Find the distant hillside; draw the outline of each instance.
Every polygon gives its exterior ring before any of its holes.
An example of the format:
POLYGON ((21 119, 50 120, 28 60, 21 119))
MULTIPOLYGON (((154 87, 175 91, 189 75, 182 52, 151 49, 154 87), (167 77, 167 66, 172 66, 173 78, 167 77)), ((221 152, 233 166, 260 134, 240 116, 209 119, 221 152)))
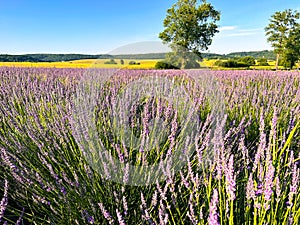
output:
POLYGON ((146 54, 128 54, 116 55, 112 55, 113 58, 118 59, 161 59, 165 58, 166 53, 148 53, 146 54))
POLYGON ((95 55, 75 54, 26 54, 24 55, 0 55, 0 61, 3 62, 54 62, 69 61, 83 59, 93 59, 97 58, 102 59, 112 58, 112 56, 108 55, 95 55))
MULTIPOLYGON (((16 55, 0 54, 0 62, 55 62, 68 61, 84 59, 106 59, 110 58, 121 59, 161 59, 165 58, 165 53, 149 53, 147 54, 133 54, 115 55, 101 54, 97 55, 77 54, 32 54, 16 55)), ((252 56, 256 58, 261 58, 263 57, 272 60, 274 60, 276 57, 273 51, 264 50, 264 51, 237 52, 226 54, 202 53, 202 58, 213 59, 220 59, 225 58, 223 59, 245 56, 252 56)))
POLYGON ((272 51, 265 50, 263 51, 257 51, 241 52, 236 52, 227 54, 226 57, 229 58, 239 57, 248 56, 253 56, 255 58, 266 58, 271 60, 275 60, 276 58, 276 54, 272 51))

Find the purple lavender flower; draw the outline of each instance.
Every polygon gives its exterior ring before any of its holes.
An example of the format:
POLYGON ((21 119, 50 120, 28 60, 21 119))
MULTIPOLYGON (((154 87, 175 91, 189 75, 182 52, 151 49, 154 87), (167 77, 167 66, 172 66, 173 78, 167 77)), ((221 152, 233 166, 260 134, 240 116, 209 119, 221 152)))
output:
POLYGON ((260 118, 260 129, 259 127, 260 132, 259 147, 258 145, 257 154, 256 152, 253 168, 253 170, 251 171, 255 172, 256 168, 260 167, 260 161, 262 158, 263 157, 266 145, 266 135, 264 130, 265 126, 263 112, 263 110, 262 110, 260 118))
POLYGON ((297 193, 299 177, 299 171, 300 171, 297 167, 297 165, 294 165, 292 175, 292 181, 290 185, 290 191, 288 195, 288 201, 287 203, 288 207, 292 207, 293 205, 293 199, 294 195, 298 194, 297 193))
POLYGON ((279 202, 281 198, 280 197, 281 193, 280 182, 280 180, 278 176, 275 178, 276 186, 276 191, 275 189, 276 195, 276 201, 279 202))
POLYGON ((159 209, 159 219, 160 223, 158 224, 162 225, 166 225, 168 221, 168 214, 166 212, 166 208, 164 204, 163 203, 162 199, 160 200, 159 209))
POLYGON ((95 223, 94 218, 93 216, 88 216, 88 223, 90 224, 94 224, 95 223))
POLYGON ((275 169, 273 165, 271 159, 268 163, 267 172, 265 177, 264 190, 264 197, 266 201, 268 201, 270 200, 273 193, 272 189, 273 187, 273 180, 275 169))
POLYGON ((0 203, 0 223, 4 215, 8 202, 8 182, 6 179, 4 182, 4 194, 2 199, 0 203))
POLYGON ((215 189, 213 190, 213 194, 210 204, 209 209, 210 213, 208 219, 208 225, 218 225, 220 224, 218 220, 218 211, 217 213, 218 207, 218 193, 217 189, 215 189))
POLYGON ((83 211, 84 216, 87 220, 89 224, 94 224, 95 223, 94 218, 93 216, 89 215, 88 211, 86 210, 83 211))
POLYGON ((154 207, 157 205, 157 201, 158 193, 156 189, 152 197, 151 206, 154 207))
POLYGON ((259 183, 257 186, 255 193, 256 196, 261 196, 263 193, 263 187, 262 183, 259 183))
POLYGON ((15 225, 20 225, 23 220, 23 217, 25 209, 23 208, 21 213, 15 225))
POLYGON ((118 209, 116 209, 117 216, 119 224, 120 225, 126 225, 122 216, 118 209))
POLYGON ((255 195, 255 191, 254 186, 253 177, 252 173, 251 173, 248 180, 246 190, 246 197, 248 200, 253 199, 254 201, 255 195))
POLYGON ((143 194, 141 191, 141 201, 142 205, 141 205, 143 209, 146 209, 147 207, 147 205, 143 194))
POLYGON ((194 207, 193 204, 194 206, 193 199, 194 197, 193 192, 190 196, 189 203, 189 211, 187 212, 187 216, 188 216, 192 223, 192 224, 196 225, 198 224, 198 220, 197 219, 194 211, 194 207))
POLYGON ((61 188, 61 193, 62 191, 63 195, 66 195, 67 193, 66 189, 63 185, 61 188))
POLYGON ((128 183, 130 174, 129 175, 130 172, 129 167, 129 163, 126 163, 124 167, 123 166, 124 170, 123 181, 124 184, 128 183))
POLYGON ((114 224, 114 220, 111 216, 110 214, 105 208, 102 203, 98 203, 98 205, 104 217, 109 223, 110 224, 114 224))
POLYGON ((169 141, 170 139, 170 146, 167 153, 167 157, 171 156, 175 143, 175 137, 178 126, 177 121, 177 111, 175 111, 173 121, 172 119, 171 128, 171 132, 169 136, 168 137, 169 141))
POLYGON ((127 215, 128 211, 128 206, 126 196, 123 196, 122 200, 123 204, 124 214, 127 215))
POLYGON ((232 154, 229 160, 227 168, 225 169, 226 185, 226 189, 227 193, 229 196, 229 198, 231 201, 235 199, 235 195, 236 185, 234 171, 233 159, 233 155, 232 154))

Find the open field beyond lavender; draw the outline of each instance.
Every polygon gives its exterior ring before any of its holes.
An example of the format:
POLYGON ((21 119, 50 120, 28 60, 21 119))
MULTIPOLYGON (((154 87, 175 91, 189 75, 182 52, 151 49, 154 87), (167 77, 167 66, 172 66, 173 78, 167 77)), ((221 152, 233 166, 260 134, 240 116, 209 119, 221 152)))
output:
POLYGON ((250 71, 208 71, 204 70, 178 71, 86 69, 25 68, 0 67, 0 224, 157 224, 224 224, 299 224, 300 210, 299 165, 300 139, 300 72, 250 71))

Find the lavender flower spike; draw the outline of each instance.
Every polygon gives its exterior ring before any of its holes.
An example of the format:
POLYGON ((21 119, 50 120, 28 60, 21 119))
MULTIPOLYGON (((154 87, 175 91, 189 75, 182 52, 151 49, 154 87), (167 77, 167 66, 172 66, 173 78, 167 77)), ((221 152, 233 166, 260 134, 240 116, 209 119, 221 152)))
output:
POLYGON ((4 195, 0 203, 0 222, 1 222, 4 215, 4 213, 6 209, 8 202, 8 182, 9 181, 5 180, 4 191, 4 195))
POLYGON ((213 192, 212 200, 211 200, 209 208, 210 213, 208 219, 208 225, 218 225, 220 224, 218 220, 218 214, 217 210, 218 206, 218 193, 217 189, 214 189, 213 192))
POLYGON ((298 168, 297 170, 297 165, 295 164, 293 168, 292 177, 292 183, 290 185, 290 191, 288 195, 288 203, 287 201, 288 207, 292 207, 293 205, 293 199, 294 195, 298 194, 297 193, 299 177, 300 170, 298 168))
POLYGON ((233 159, 233 155, 232 154, 229 160, 228 165, 228 166, 225 171, 226 183, 226 192, 228 193, 230 200, 234 200, 235 199, 235 195, 236 185, 234 171, 233 159))
POLYGON ((126 225, 122 216, 118 209, 116 209, 117 216, 119 224, 120 225, 126 225))
POLYGON ((255 191, 254 186, 253 177, 252 173, 251 173, 248 180, 246 190, 246 197, 248 200, 253 199, 254 201, 255 195, 255 191))
POLYGON ((268 170, 265 178, 264 191, 265 200, 268 201, 270 200, 273 192, 272 190, 273 186, 273 180, 275 169, 273 165, 272 166, 272 161, 270 160, 268 164, 269 164, 267 168, 268 168, 268 170))
POLYGON ((105 218, 109 223, 110 224, 114 224, 114 221, 110 214, 105 208, 102 203, 98 203, 98 205, 102 213, 105 218))

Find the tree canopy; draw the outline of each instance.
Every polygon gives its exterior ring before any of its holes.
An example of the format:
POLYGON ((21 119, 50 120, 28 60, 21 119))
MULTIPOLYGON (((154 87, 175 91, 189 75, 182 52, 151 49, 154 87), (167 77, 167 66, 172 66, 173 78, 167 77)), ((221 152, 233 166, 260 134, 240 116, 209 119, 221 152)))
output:
POLYGON ((200 51, 207 50, 212 41, 213 36, 218 32, 218 27, 216 23, 220 18, 220 12, 214 9, 212 5, 203 0, 202 0, 200 5, 197 4, 197 0, 178 0, 177 3, 167 10, 167 15, 164 21, 165 30, 158 35, 166 45, 168 42, 173 52, 174 53, 169 54, 169 58, 178 62, 181 68, 185 68, 193 63, 197 57, 201 57, 200 51))
POLYGON ((277 55, 276 68, 278 68, 279 57, 282 56, 284 61, 289 65, 288 67, 292 68, 297 60, 299 59, 300 55, 300 48, 299 44, 300 36, 300 25, 297 21, 300 16, 299 12, 291 10, 292 9, 288 9, 281 12, 280 11, 276 12, 272 15, 270 19, 270 23, 265 27, 266 36, 268 36, 267 40, 271 43, 271 45, 274 49, 274 50, 277 55))

